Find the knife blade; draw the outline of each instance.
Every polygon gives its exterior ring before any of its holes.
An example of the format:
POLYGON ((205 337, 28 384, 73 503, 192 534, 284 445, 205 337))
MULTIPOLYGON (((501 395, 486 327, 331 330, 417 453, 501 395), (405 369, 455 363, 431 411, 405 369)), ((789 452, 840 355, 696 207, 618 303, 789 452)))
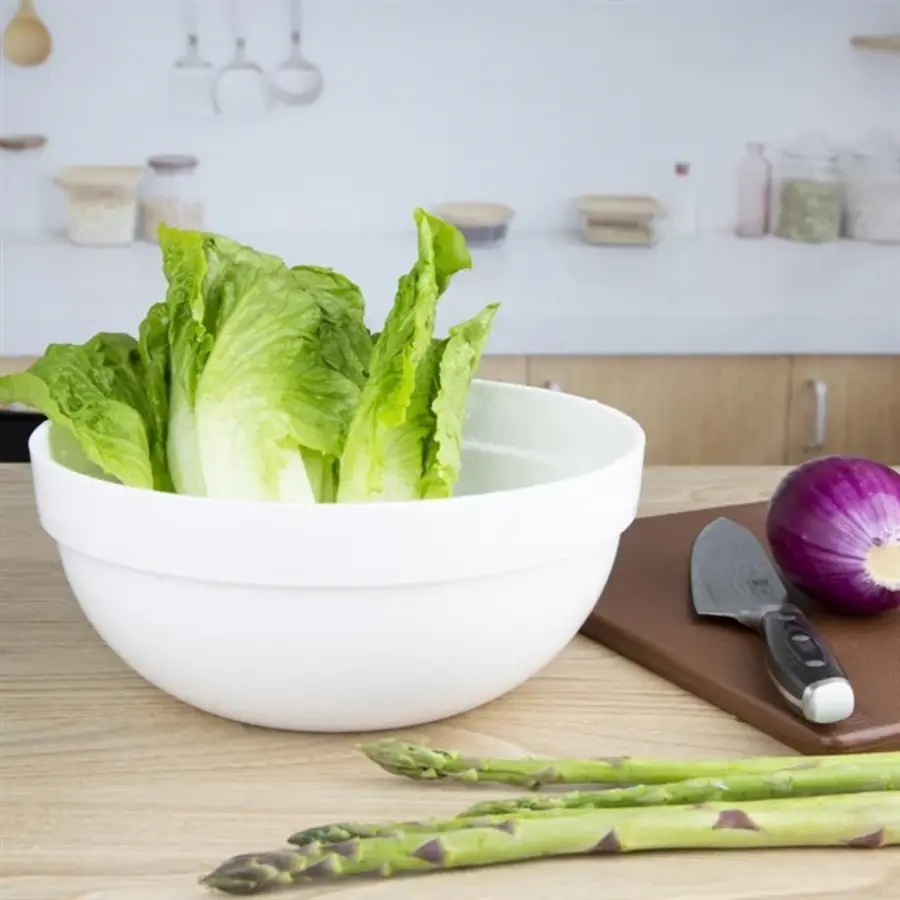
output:
POLYGON ((790 601, 788 591, 763 548, 750 531, 731 519, 719 517, 702 529, 694 542, 690 565, 691 591, 695 610, 700 616, 730 618, 757 632, 763 639, 765 647, 765 664, 776 687, 791 711, 814 724, 829 724, 842 721, 852 714, 855 703, 854 691, 841 665, 801 609, 790 601))

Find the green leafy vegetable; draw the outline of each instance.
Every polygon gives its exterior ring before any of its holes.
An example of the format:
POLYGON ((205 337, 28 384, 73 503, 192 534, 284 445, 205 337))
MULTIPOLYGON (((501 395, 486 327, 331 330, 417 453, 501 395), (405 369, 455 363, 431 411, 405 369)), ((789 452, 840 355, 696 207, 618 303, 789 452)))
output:
POLYGON ((333 269, 312 265, 288 266, 283 260, 220 235, 161 226, 158 235, 167 295, 149 309, 135 337, 101 332, 84 345, 54 344, 27 371, 0 377, 0 403, 19 402, 39 410, 52 419, 51 449, 56 459, 76 471, 134 487, 240 500, 312 503, 449 498, 460 473, 462 431, 469 388, 498 307, 494 303, 441 338, 434 337, 437 304, 455 274, 473 263, 460 231, 422 210, 415 210, 418 260, 399 280, 392 310, 380 329, 369 331, 363 294, 355 283, 333 269))
POLYGON ((347 427, 361 390, 353 375, 358 359, 336 344, 334 326, 312 293, 296 285, 288 271, 274 274, 259 272, 255 280, 245 282, 228 319, 221 325, 197 388, 195 406, 196 432, 207 495, 235 499, 315 501, 315 492, 306 473, 302 449, 336 458, 342 450, 347 427))
POLYGON ((169 377, 170 365, 168 308, 164 302, 153 305, 139 327, 138 348, 144 375, 143 387, 146 395, 146 414, 152 467, 156 474, 155 481, 165 483, 168 489, 175 490, 168 468, 167 449, 167 440, 169 425, 169 377))
POLYGON ((425 443, 434 425, 431 407, 432 386, 441 351, 432 344, 438 300, 448 286, 453 275, 473 265, 460 231, 419 209, 415 212, 418 240, 418 259, 410 272, 400 278, 395 300, 373 350, 369 377, 352 420, 340 466, 337 502, 390 501, 420 498, 425 443))
POLYGON ((437 380, 430 403, 435 426, 428 442, 421 485, 421 497, 436 498, 450 497, 461 472, 462 456, 462 433, 470 385, 479 366, 483 350, 489 336, 492 323, 498 309, 499 304, 490 304, 470 320, 450 329, 449 337, 441 342, 437 351, 440 357, 437 369, 437 380))
POLYGON ((169 454, 173 461, 173 472, 179 491, 232 499, 326 501, 334 498, 334 470, 349 419, 365 379, 372 345, 363 319, 364 307, 360 290, 342 275, 313 267, 288 268, 280 259, 219 237, 164 228, 160 236, 169 288, 167 301, 172 319, 173 386, 169 454))
POLYGON ((169 319, 170 374, 169 425, 167 436, 167 451, 172 478, 177 492, 204 496, 206 490, 200 463, 194 416, 194 405, 198 380, 212 347, 213 337, 207 329, 208 316, 204 301, 204 289, 209 268, 206 236, 196 232, 183 232, 161 226, 159 230, 159 242, 163 258, 163 267, 168 283, 166 302, 169 319))
POLYGON ((18 402, 38 410, 59 427, 68 430, 77 440, 87 460, 122 483, 132 487, 170 491, 172 487, 164 457, 151 447, 151 442, 158 439, 153 412, 147 390, 148 376, 137 341, 127 334, 99 333, 83 345, 53 344, 29 369, 0 378, 0 403, 18 402))

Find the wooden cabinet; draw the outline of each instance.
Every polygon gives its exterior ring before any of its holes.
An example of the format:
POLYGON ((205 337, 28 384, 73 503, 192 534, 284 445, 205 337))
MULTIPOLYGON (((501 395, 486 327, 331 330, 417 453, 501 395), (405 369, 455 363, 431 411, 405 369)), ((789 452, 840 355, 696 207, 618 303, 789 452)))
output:
POLYGON ((527 357, 523 356, 484 356, 477 376, 482 379, 523 384, 528 383, 527 357))
POLYGON ((528 361, 529 382, 536 386, 553 387, 608 403, 635 417, 647 431, 647 464, 704 465, 736 465, 795 464, 825 454, 857 454, 900 466, 900 356, 811 357, 764 356, 744 357, 727 355, 718 357, 531 357, 528 361))
POLYGON ((0 356, 0 376, 8 374, 11 374, 25 370, 35 361, 35 357, 0 356))
POLYGON ((529 361, 529 380, 533 385, 552 386, 615 406, 638 420, 647 432, 647 464, 782 464, 785 458, 791 360, 787 357, 628 357, 532 357, 529 361))
MULTIPOLYGON (((668 465, 793 465, 813 457, 832 453, 865 455, 891 465, 900 465, 900 356, 623 356, 526 356, 488 355, 481 360, 479 378, 559 388, 613 405, 638 419, 648 435, 646 463, 668 465)), ((34 360, 22 357, 0 357, 0 374, 24 369, 34 360)))
POLYGON ((825 454, 849 454, 866 456, 891 465, 900 465, 900 357, 888 356, 860 357, 796 357, 792 367, 787 462, 794 464, 825 454))

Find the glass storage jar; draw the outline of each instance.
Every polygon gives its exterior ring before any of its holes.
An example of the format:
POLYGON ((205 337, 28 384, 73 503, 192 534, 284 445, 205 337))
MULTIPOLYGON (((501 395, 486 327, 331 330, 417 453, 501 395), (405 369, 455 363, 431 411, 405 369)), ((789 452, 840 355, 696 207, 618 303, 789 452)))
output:
POLYGON ((42 134, 0 135, 0 230, 3 234, 31 238, 39 236, 44 229, 45 197, 45 174, 42 156, 47 140, 42 134))
POLYGON ((844 186, 838 153, 820 141, 807 141, 783 150, 773 173, 772 196, 773 232, 783 239, 812 243, 824 243, 838 240, 841 236, 844 205, 844 186))
POLYGON ((900 147, 892 143, 887 143, 879 147, 873 146, 859 150, 852 155, 848 165, 846 233, 849 238, 874 243, 900 243, 900 147))
POLYGON ((199 159, 189 155, 159 155, 148 158, 148 168, 140 203, 140 236, 145 241, 155 243, 159 226, 162 222, 171 227, 192 230, 200 230, 204 228, 205 210, 200 183, 197 174, 199 159))

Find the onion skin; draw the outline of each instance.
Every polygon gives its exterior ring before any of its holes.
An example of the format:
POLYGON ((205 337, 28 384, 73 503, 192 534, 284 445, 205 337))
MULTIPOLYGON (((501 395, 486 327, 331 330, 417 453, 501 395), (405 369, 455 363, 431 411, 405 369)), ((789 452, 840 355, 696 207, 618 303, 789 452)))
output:
POLYGON ((766 531, 772 557, 787 581, 831 611, 846 615, 873 615, 897 609, 900 604, 900 584, 879 584, 872 578, 867 564, 870 551, 877 546, 900 545, 900 475, 887 466, 862 457, 829 456, 815 459, 797 466, 787 474, 773 493, 767 510, 766 531))

